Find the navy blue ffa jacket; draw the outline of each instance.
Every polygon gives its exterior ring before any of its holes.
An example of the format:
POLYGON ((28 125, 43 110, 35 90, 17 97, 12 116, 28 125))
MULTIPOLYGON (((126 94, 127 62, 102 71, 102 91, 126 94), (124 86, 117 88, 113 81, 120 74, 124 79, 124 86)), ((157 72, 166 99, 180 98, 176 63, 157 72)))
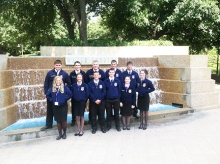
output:
POLYGON ((137 87, 137 83, 139 79, 139 77, 138 73, 132 70, 132 73, 129 75, 127 70, 122 73, 123 78, 123 82, 124 84, 124 80, 126 76, 129 76, 131 80, 130 85, 135 86, 133 87, 137 87))
POLYGON ((53 102, 53 104, 59 106, 66 105, 68 100, 72 97, 72 93, 68 87, 66 86, 64 86, 64 93, 61 93, 58 88, 56 91, 57 92, 52 92, 52 87, 47 91, 46 96, 49 101, 53 102), (55 102, 58 102, 58 104, 55 104, 55 102))
MULTIPOLYGON (((94 73, 93 69, 89 69, 86 73, 86 82, 89 83, 92 79, 93 81, 93 71, 94 73)), ((100 78, 99 79, 103 81, 105 80, 105 74, 103 70, 99 69, 99 71, 98 71, 100 75, 100 78)))
MULTIPOLYGON (((121 70, 117 69, 116 68, 115 75, 114 76, 121 81, 121 85, 123 83, 123 79, 121 70)), ((105 73, 105 77, 106 79, 109 78, 109 68, 105 73)))
POLYGON ((151 81, 146 78, 141 82, 141 80, 139 80, 138 84, 137 82, 137 87, 136 91, 137 91, 139 96, 144 96, 149 93, 154 91, 155 89, 151 81))
POLYGON ((100 80, 99 81, 97 85, 93 82, 95 81, 93 80, 88 83, 89 93, 89 97, 90 101, 95 102, 97 100, 101 100, 102 102, 105 98, 106 92, 106 87, 104 82, 100 80))
POLYGON ((114 78, 113 83, 112 81, 111 83, 109 78, 104 81, 106 86, 106 99, 111 99, 120 98, 121 94, 121 84, 120 80, 119 80, 116 78, 114 78))
POLYGON ((47 74, 45 78, 44 85, 44 93, 46 94, 50 87, 52 87, 52 84, 55 76, 63 76, 62 77, 62 79, 65 86, 66 84, 69 88, 71 86, 71 82, 69 76, 65 71, 61 69, 58 75, 57 75, 57 71, 56 73, 55 69, 51 69, 53 70, 50 70, 47 74))
POLYGON ((130 104, 136 106, 136 92, 135 87, 129 86, 128 88, 123 85, 121 89, 121 95, 120 102, 125 103, 132 103, 130 104))
POLYGON ((87 101, 89 96, 89 90, 87 84, 83 82, 81 85, 77 85, 77 83, 75 83, 73 84, 71 90, 72 88, 72 92, 73 96, 72 97, 74 101, 87 101))
MULTIPOLYGON (((76 74, 75 70, 71 72, 70 75, 71 85, 73 85, 76 81, 76 74)), ((80 70, 81 75, 82 74, 84 81, 86 81, 86 76, 84 71, 80 70)))

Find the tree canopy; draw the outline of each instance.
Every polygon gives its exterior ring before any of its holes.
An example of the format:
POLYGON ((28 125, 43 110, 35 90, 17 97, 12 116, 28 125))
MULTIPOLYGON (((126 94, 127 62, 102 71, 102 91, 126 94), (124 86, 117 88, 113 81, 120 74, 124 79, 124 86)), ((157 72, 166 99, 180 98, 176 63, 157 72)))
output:
MULTIPOLYGON (((24 0, 20 2, 16 0, 0 0, 0 52, 2 53, 10 51, 13 55, 17 52, 11 47, 16 47, 16 43, 26 43, 26 49, 30 49, 34 47, 38 50, 40 45, 52 45, 58 39, 63 39, 64 42, 69 41, 76 42, 82 45, 88 45, 88 39, 107 39, 124 41, 145 40, 168 40, 172 41, 174 45, 189 45, 192 52, 197 53, 202 50, 214 46, 218 47, 219 42, 220 8, 219 1, 215 0, 148 0, 85 0, 56 0, 52 1, 46 0, 24 0), (89 18, 89 14, 100 15, 100 21, 95 25, 88 24, 89 18)), ((58 44, 62 42, 56 42, 58 44)))

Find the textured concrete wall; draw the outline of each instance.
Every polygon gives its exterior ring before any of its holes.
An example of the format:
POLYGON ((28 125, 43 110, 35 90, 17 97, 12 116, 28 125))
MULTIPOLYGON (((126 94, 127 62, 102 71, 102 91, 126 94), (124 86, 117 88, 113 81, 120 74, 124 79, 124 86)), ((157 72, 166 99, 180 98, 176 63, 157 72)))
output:
POLYGON ((41 56, 48 56, 52 57, 59 56, 57 57, 68 55, 83 55, 87 56, 87 55, 91 56, 100 55, 106 56, 107 55, 115 55, 119 57, 128 57, 132 58, 141 57, 152 57, 155 55, 188 55, 189 53, 189 47, 187 46, 138 46, 110 47, 75 47, 45 46, 41 46, 41 56))

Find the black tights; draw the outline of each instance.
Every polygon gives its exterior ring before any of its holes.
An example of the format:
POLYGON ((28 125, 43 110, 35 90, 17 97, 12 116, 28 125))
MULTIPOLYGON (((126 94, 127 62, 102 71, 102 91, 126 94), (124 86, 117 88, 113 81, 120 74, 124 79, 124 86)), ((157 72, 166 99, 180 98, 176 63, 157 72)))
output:
POLYGON ((122 116, 123 128, 128 127, 130 127, 130 122, 131 116, 122 116))
POLYGON ((140 111, 140 128, 139 126, 140 129, 145 128, 146 129, 147 128, 148 116, 148 111, 140 111), (144 122, 145 120, 145 124, 144 122))
POLYGON ((76 116, 76 120, 78 131, 78 133, 82 134, 83 133, 84 125, 84 117, 82 116, 76 116))
POLYGON ((61 136, 64 134, 66 134, 67 124, 67 122, 65 121, 57 121, 57 126, 60 137, 61 136), (63 129, 63 133, 62 135, 62 131, 63 129))

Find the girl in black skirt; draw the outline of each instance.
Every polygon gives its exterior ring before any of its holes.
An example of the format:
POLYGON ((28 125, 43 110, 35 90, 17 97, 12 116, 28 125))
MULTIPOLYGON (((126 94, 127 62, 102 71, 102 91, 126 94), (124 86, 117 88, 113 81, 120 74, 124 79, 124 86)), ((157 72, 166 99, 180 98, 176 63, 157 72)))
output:
POLYGON ((59 134, 59 136, 55 139, 59 140, 62 139, 60 138, 66 139, 67 120, 67 110, 68 112, 67 100, 68 100, 72 97, 72 93, 68 87, 64 86, 62 78, 62 76, 56 76, 54 79, 52 87, 49 89, 46 95, 47 99, 53 103, 53 107, 52 105, 54 117, 55 121, 57 121, 57 126, 59 134), (62 131, 63 129, 63 133, 62 135, 62 131))
POLYGON ((130 120, 132 113, 132 109, 136 108, 135 107, 136 101, 136 92, 134 86, 131 86, 130 84, 131 80, 129 76, 126 76, 124 82, 123 86, 122 84, 121 94, 120 103, 121 111, 123 126, 123 130, 130 130, 130 120))
POLYGON ((154 91, 155 89, 151 81, 146 78, 146 75, 149 73, 145 70, 141 70, 140 73, 140 80, 137 85, 138 99, 138 105, 137 105, 140 110, 140 125, 139 129, 141 129, 146 130, 147 128, 148 115, 150 100, 149 93, 154 91), (145 119, 145 124, 144 121, 144 117, 145 119))
POLYGON ((72 86, 73 100, 73 104, 75 111, 74 115, 76 116, 76 122, 78 130, 75 134, 75 136, 82 136, 84 132, 84 114, 86 106, 86 104, 89 94, 89 92, 87 84, 83 82, 83 75, 80 73, 79 72, 76 76, 76 80, 78 80, 72 86))

